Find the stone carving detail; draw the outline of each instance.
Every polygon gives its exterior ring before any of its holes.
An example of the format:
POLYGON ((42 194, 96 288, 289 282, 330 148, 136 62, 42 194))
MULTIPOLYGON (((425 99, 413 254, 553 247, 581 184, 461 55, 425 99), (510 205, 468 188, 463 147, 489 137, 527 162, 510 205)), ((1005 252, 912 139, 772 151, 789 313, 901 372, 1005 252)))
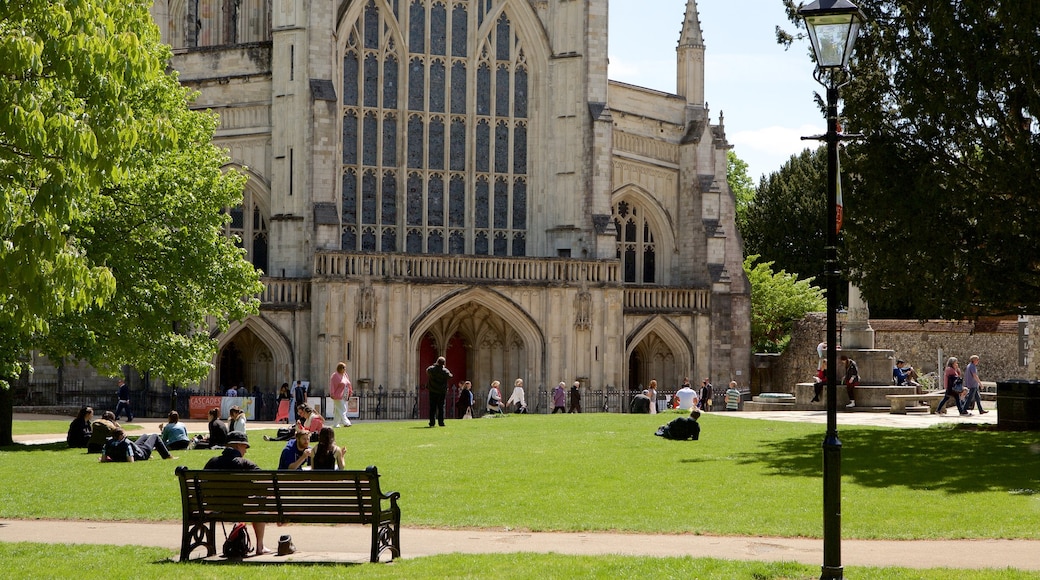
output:
POLYGON ((375 299, 374 292, 370 281, 366 280, 359 290, 357 297, 357 308, 356 323, 359 328, 374 328, 375 324, 375 314, 374 303, 375 299))
POLYGON ((576 314, 575 327, 579 330, 591 330, 592 326, 591 311, 592 313, 592 298, 591 294, 587 289, 583 288, 575 298, 575 308, 576 314))

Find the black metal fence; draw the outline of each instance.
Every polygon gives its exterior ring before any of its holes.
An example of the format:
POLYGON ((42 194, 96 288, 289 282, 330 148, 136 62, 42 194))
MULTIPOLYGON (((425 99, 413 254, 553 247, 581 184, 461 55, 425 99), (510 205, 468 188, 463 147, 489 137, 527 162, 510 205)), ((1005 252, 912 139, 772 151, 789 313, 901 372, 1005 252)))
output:
MULTIPOLYGON (((354 391, 359 400, 359 420, 405 420, 427 418, 428 406, 425 390, 419 387, 389 389, 379 386, 354 391)), ((59 391, 55 388, 16 393, 14 406, 77 408, 90 405, 99 416, 102 410, 115 410, 117 402, 116 391, 86 392, 59 391)), ((189 413, 189 401, 192 396, 211 394, 188 389, 167 390, 163 392, 138 390, 131 393, 131 407, 136 417, 165 417, 170 410, 176 410, 186 418, 189 413)), ((641 390, 582 388, 581 393, 581 413, 628 413, 633 399, 641 390)), ((529 394, 527 401, 528 413, 551 413, 553 408, 551 389, 539 389, 529 394)), ((279 402, 273 393, 263 393, 256 407, 256 421, 274 421, 279 402)), ((486 414, 487 388, 474 391, 473 417, 480 417, 486 414)), ((459 388, 451 386, 446 397, 445 417, 458 420, 455 402, 458 398, 459 388)), ((724 397, 725 389, 714 388, 714 410, 725 409, 724 397)), ((670 401, 675 391, 658 391, 658 402, 670 401)), ((568 387, 568 401, 566 407, 570 409, 570 395, 568 387)))

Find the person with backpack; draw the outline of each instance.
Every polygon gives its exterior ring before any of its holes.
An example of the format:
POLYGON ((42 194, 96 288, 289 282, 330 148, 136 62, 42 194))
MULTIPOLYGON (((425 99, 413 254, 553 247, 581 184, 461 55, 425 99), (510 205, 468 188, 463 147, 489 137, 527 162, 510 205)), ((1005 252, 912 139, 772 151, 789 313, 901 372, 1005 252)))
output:
POLYGON ((112 438, 105 444, 99 462, 126 462, 145 461, 150 459, 153 450, 158 452, 163 459, 174 459, 158 434, 149 434, 140 436, 136 441, 128 440, 122 428, 117 428, 112 433, 112 438))
MULTIPOLYGON (((228 434, 226 445, 221 455, 210 458, 203 469, 208 470, 237 470, 241 471, 260 470, 259 465, 243 457, 249 448, 248 435, 243 432, 233 431, 228 434)), ((265 522, 253 522, 252 525, 257 541, 254 554, 259 555, 272 552, 264 546, 265 522)))

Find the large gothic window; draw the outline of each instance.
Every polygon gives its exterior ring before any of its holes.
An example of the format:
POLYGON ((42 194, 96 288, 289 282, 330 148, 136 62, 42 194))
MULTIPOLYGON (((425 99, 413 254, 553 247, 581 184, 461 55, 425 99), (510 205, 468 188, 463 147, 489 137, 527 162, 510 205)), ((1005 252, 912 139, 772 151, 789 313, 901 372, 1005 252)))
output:
POLYGON ((503 0, 369 0, 349 28, 343 50, 342 107, 342 249, 352 251, 472 254, 526 256, 527 215, 529 75, 526 53, 508 13, 500 9, 503 0), (382 175, 381 187, 367 187, 366 175, 382 175))
POLYGON ((164 26, 165 40, 174 48, 231 45, 267 41, 271 41, 271 0, 169 0, 168 19, 164 26))
POLYGON ((267 218, 251 188, 247 187, 243 193, 243 204, 227 210, 231 217, 230 223, 225 225, 225 234, 234 237, 237 245, 245 250, 247 258, 256 268, 265 272, 268 270, 268 255, 269 239, 267 218))
POLYGON ((626 201, 621 201, 614 205, 613 216, 617 232, 617 257, 621 262, 624 283, 656 283, 656 249, 653 230, 641 207, 626 201))

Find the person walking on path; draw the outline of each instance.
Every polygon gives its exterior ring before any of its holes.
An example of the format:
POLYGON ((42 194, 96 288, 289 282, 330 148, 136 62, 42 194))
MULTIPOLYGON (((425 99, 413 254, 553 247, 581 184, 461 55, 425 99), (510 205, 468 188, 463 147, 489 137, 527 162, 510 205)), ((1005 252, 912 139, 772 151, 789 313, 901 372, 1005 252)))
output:
POLYGON ((502 397, 500 389, 500 381, 495 380, 491 382, 486 404, 486 409, 488 413, 502 415, 503 413, 502 397))
MULTIPOLYGON (((234 431, 227 435, 227 445, 221 455, 209 459, 204 468, 208 470, 251 471, 260 469, 258 465, 250 460, 243 458, 249 447, 247 433, 234 431)), ((264 547, 265 522, 253 522, 253 527, 256 538, 255 555, 270 553, 272 551, 264 547)))
POLYGON ((524 388, 523 387, 523 380, 518 377, 515 381, 513 390, 510 397, 506 403, 507 408, 514 405, 512 412, 520 414, 527 413, 527 408, 524 388))
POLYGON ((945 391, 944 396, 937 408, 937 414, 945 414, 945 406, 948 400, 952 399, 955 403, 959 412, 960 416, 966 416, 971 414, 964 409, 961 397, 964 388, 959 366, 959 360, 955 357, 950 357, 947 362, 944 374, 945 391))
POLYGON ((977 370, 977 364, 979 360, 979 355, 972 355, 969 360, 969 364, 966 366, 964 374, 964 386, 967 391, 965 410, 970 412, 976 405, 980 414, 984 414, 988 412, 983 407, 980 393, 981 383, 977 370))
POLYGON ((570 406, 569 407, 568 413, 581 413, 581 402, 580 381, 574 381, 569 393, 570 406))
POLYGON ((429 404, 429 427, 434 427, 435 421, 441 427, 445 426, 444 419, 444 408, 447 389, 448 381, 453 375, 446 367, 446 359, 442 356, 437 358, 436 362, 426 369, 428 380, 429 404))
POLYGON ((133 422, 133 413, 130 404, 130 387, 125 383, 124 379, 120 378, 117 383, 118 388, 117 391, 117 406, 115 412, 115 417, 118 419, 120 415, 125 414, 127 418, 127 422, 133 422))
POLYGON ((561 381, 554 389, 552 394, 554 407, 552 413, 553 414, 566 412, 566 398, 565 383, 561 381))
POLYGON ((461 387, 456 405, 456 417, 460 419, 468 418, 472 418, 472 409, 474 402, 474 396, 472 390, 472 382, 467 380, 463 382, 461 387))
POLYGON ((845 367, 845 372, 843 380, 843 384, 846 386, 849 402, 846 407, 851 408, 855 408, 855 387, 859 385, 860 379, 858 372, 858 366, 854 360, 845 355, 841 355, 840 359, 843 363, 845 367))
POLYGON ((352 384, 346 371, 346 366, 344 362, 339 362, 334 373, 330 377, 329 395, 333 400, 333 411, 334 427, 351 426, 351 422, 347 416, 347 402, 352 396, 352 384))

